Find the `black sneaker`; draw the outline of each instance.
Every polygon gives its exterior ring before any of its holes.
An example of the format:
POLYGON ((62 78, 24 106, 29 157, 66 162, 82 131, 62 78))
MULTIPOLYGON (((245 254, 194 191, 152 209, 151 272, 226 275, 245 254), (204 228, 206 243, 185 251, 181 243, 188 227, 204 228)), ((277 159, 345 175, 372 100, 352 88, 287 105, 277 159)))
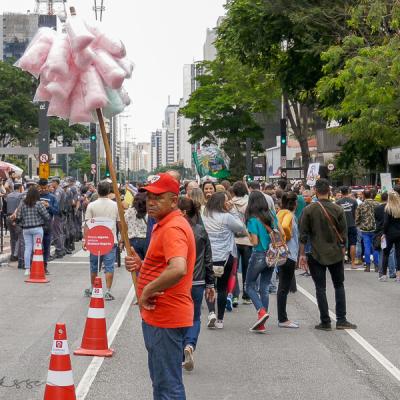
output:
POLYGON ((346 320, 342 322, 337 322, 336 325, 336 329, 340 330, 351 329, 357 329, 357 325, 350 323, 350 322, 346 320))
POLYGON ((315 326, 315 329, 327 331, 332 331, 332 328, 331 323, 325 323, 321 322, 321 323, 315 326))

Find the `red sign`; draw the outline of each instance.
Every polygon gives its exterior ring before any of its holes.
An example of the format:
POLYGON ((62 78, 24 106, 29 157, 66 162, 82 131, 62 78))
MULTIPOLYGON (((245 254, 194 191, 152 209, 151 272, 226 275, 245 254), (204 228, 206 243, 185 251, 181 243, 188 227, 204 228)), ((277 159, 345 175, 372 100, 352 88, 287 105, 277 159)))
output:
POLYGON ((96 255, 104 255, 110 252, 114 245, 114 236, 112 230, 107 227, 103 226, 96 226, 91 229, 89 229, 86 235, 85 239, 86 243, 86 247, 91 254, 96 255))

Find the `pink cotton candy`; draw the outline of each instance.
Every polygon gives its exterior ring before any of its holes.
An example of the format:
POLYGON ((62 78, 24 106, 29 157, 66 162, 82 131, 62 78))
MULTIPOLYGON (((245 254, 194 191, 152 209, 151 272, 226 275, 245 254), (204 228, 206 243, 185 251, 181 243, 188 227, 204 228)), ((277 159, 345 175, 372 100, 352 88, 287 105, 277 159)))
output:
POLYGON ((82 72, 81 80, 84 98, 86 109, 86 111, 93 111, 99 108, 104 108, 108 103, 108 99, 104 87, 102 80, 99 75, 96 69, 91 65, 83 74, 82 72))
POLYGON ((117 63, 106 51, 99 49, 95 50, 96 56, 94 60, 95 67, 107 85, 113 89, 119 89, 122 85, 125 78, 125 72, 117 63))
POLYGON ((43 80, 42 79, 36 91, 33 101, 35 102, 46 101, 50 101, 52 97, 51 93, 48 91, 46 86, 47 84, 47 82, 43 80))
POLYGON ((79 69, 83 71, 87 69, 92 63, 95 56, 95 54, 93 50, 89 47, 80 52, 73 55, 73 59, 75 64, 79 69))
POLYGON ((52 97, 58 98, 64 101, 68 99, 72 92, 79 78, 79 73, 75 66, 71 63, 68 76, 64 79, 57 78, 56 80, 51 82, 47 84, 46 89, 50 92, 52 97))
POLYGON ((70 126, 77 123, 81 123, 94 122, 93 116, 90 112, 86 111, 86 107, 83 94, 83 90, 81 82, 78 82, 75 87, 72 93, 70 99, 71 103, 70 122, 70 126))
POLYGON ((46 80, 52 81, 58 78, 66 78, 69 73, 69 61, 71 56, 71 52, 70 45, 67 35, 62 34, 56 37, 50 50, 48 55, 47 60, 43 67, 46 75, 46 80))
POLYGON ((126 79, 130 79, 131 77, 135 66, 133 62, 127 58, 125 56, 124 58, 118 59, 116 61, 120 67, 124 70, 126 74, 125 77, 126 79))
POLYGON ((122 41, 104 33, 101 29, 100 25, 98 24, 86 24, 88 29, 96 38, 92 45, 93 48, 98 48, 102 49, 106 51, 114 57, 118 58, 122 58, 126 56, 126 50, 125 46, 122 41))
POLYGON ((64 100, 60 98, 53 97, 50 102, 47 115, 50 116, 56 116, 67 120, 70 117, 71 105, 68 99, 64 100))
POLYGON ((74 53, 78 53, 88 47, 93 41, 96 37, 91 33, 90 33, 82 19, 76 16, 72 16, 68 18, 68 19, 65 25, 66 30, 68 34, 72 49, 74 53))

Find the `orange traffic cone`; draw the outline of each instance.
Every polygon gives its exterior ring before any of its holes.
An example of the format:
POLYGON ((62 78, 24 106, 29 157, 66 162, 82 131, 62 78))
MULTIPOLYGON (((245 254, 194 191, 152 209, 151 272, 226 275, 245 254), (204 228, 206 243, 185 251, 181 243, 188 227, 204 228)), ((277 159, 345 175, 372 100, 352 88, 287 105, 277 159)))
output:
POLYGON ((75 355, 97 356, 102 357, 111 357, 114 351, 114 350, 108 348, 108 342, 104 306, 104 302, 102 286, 102 282, 100 277, 96 277, 90 303, 84 332, 82 340, 81 347, 74 352, 75 355))
POLYGON ((75 389, 73 378, 69 349, 68 344, 65 324, 61 323, 57 323, 55 328, 54 339, 52 348, 47 380, 44 396, 44 400, 76 400, 75 389))
POLYGON ((25 280, 25 282, 32 283, 47 283, 50 281, 46 278, 45 274, 43 257, 42 240, 40 236, 37 236, 35 240, 35 244, 33 257, 31 266, 30 271, 30 275, 29 279, 25 280))

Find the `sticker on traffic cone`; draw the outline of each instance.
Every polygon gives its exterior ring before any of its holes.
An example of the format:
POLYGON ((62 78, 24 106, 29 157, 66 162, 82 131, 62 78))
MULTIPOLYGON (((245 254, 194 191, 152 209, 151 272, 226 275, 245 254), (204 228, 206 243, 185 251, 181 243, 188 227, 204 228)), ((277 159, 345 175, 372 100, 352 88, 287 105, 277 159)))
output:
POLYGON ((35 237, 35 244, 33 257, 31 266, 30 271, 30 275, 29 279, 25 280, 25 282, 32 283, 47 283, 50 281, 46 278, 45 273, 43 257, 42 240, 40 236, 35 237))
POLYGON ((74 352, 75 355, 97 356, 102 357, 111 357, 114 351, 114 350, 108 348, 108 342, 104 306, 104 302, 102 286, 102 282, 100 277, 96 277, 93 289, 87 318, 84 332, 82 340, 81 347, 74 352))
POLYGON ((44 396, 44 400, 76 400, 75 389, 68 344, 65 324, 61 323, 57 323, 55 328, 54 339, 51 354, 50 362, 44 396))

